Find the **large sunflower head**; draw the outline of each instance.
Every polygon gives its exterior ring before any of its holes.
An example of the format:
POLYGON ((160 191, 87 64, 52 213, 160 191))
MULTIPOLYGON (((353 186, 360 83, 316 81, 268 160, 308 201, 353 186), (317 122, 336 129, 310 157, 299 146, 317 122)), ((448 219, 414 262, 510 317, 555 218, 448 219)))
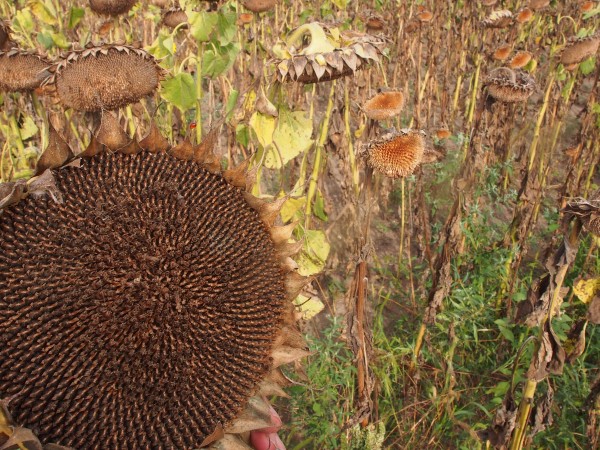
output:
POLYGON ((11 422, 30 430, 42 440, 78 449, 159 448, 193 449, 209 445, 224 449, 243 444, 244 432, 270 425, 269 408, 263 397, 281 392, 279 385, 286 379, 278 367, 306 355, 303 339, 295 324, 292 301, 306 281, 295 272, 289 258, 299 247, 289 241, 293 225, 273 226, 282 202, 267 203, 248 194, 245 168, 222 171, 206 147, 170 148, 154 129, 137 147, 138 151, 108 151, 99 143, 83 157, 74 160, 50 147, 45 159, 46 169, 33 179, 0 185, 0 391, 0 399, 10 398, 11 422))
POLYGON ((50 74, 48 71, 50 64, 44 57, 36 53, 22 50, 13 47, 10 51, 0 51, 0 91, 16 92, 31 91, 39 87, 42 83, 50 74))

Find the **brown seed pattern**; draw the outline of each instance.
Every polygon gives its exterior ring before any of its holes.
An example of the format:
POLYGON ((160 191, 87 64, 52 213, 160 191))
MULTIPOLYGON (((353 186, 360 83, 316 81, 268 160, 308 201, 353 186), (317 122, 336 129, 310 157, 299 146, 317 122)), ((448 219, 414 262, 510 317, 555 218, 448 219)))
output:
POLYGON ((0 218, 0 360, 11 364, 0 363, 0 398, 13 397, 10 405, 14 420, 36 432, 42 441, 59 443, 80 450, 118 448, 140 449, 197 448, 219 423, 229 424, 240 412, 271 366, 270 354, 283 317, 284 279, 268 229, 243 197, 241 191, 194 162, 184 162, 162 153, 143 152, 133 155, 103 153, 83 161, 81 168, 69 167, 53 173, 64 202, 57 204, 48 197, 29 197, 4 211, 0 218))
POLYGON ((56 72, 54 78, 58 94, 63 104, 67 107, 83 111, 113 110, 135 102, 147 95, 151 94, 157 89, 160 79, 161 71, 155 60, 145 51, 126 46, 114 46, 94 47, 67 55, 55 68, 56 72))
POLYGON ((423 132, 416 130, 402 130, 399 132, 392 132, 382 136, 382 137, 369 143, 366 152, 366 159, 367 165, 376 170, 391 178, 403 177, 411 174, 422 160, 425 144, 423 136, 423 132))
POLYGON ((5 52, 0 51, 0 91, 18 92, 19 91, 29 91, 38 87, 50 74, 47 70, 50 64, 47 60, 36 54, 15 49, 5 52))

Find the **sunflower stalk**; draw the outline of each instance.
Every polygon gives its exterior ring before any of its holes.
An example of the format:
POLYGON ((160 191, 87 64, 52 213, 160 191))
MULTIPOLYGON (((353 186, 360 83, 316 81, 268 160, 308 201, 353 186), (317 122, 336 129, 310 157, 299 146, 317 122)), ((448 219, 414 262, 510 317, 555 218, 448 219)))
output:
POLYGON ((326 112, 322 123, 321 130, 316 146, 315 156, 307 194, 305 213, 306 217, 306 227, 308 227, 312 213, 312 201, 316 194, 319 176, 321 170, 322 154, 329 130, 329 126, 333 108, 336 83, 335 79, 331 84, 331 85, 326 112))

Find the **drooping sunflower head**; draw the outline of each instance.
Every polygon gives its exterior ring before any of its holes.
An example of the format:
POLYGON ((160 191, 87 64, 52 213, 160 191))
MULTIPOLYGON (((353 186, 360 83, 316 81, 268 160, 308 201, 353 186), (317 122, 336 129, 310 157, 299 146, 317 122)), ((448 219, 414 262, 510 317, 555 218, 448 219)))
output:
POLYGON ((570 38, 567 44, 562 51, 560 60, 563 65, 577 64, 591 56, 596 54, 600 45, 600 32, 596 32, 596 33, 586 37, 576 38, 570 38))
POLYGON ((315 22, 311 22, 298 27, 289 34, 285 43, 281 43, 274 46, 273 50, 276 55, 277 77, 279 81, 284 82, 314 83, 334 80, 342 77, 351 76, 357 71, 373 63, 379 62, 385 45, 384 39, 366 34, 348 31, 342 32, 335 28, 330 29, 322 24, 315 22), (306 46, 302 46, 303 39, 308 37, 310 43, 306 46))
POLYGON ((71 52, 63 56, 61 60, 52 67, 54 74, 47 82, 55 84, 57 92, 62 104, 67 107, 82 111, 114 110, 139 100, 145 96, 153 93, 157 88, 163 72, 152 56, 143 50, 126 45, 116 45, 89 46, 85 49, 71 52))
POLYGON ((379 138, 368 143, 365 152, 365 158, 367 166, 391 178, 395 178, 404 177, 413 173, 413 172, 422 160, 425 148, 425 133, 420 130, 404 129, 397 132, 393 131, 385 134, 379 138))
POLYGON ((489 28, 505 28, 512 24, 513 19, 513 15, 511 11, 507 10, 495 10, 490 13, 482 22, 482 26, 489 28))
POLYGON ((535 89, 535 81, 533 77, 526 72, 521 70, 513 70, 507 67, 502 67, 494 69, 490 72, 484 82, 484 86, 488 95, 498 101, 508 103, 526 101, 531 95, 535 89))
POLYGON ((293 226, 272 226, 282 203, 268 204, 245 193, 245 170, 216 171, 207 152, 193 148, 189 158, 178 158, 152 135, 137 146, 145 149, 130 153, 102 151, 47 171, 27 182, 0 185, 0 324, 0 398, 11 398, 10 409, 15 422, 33 431, 41 440, 81 449, 104 448, 200 448, 224 436, 227 442, 240 442, 237 436, 266 422, 264 396, 278 392, 277 382, 283 378, 277 366, 305 355, 303 340, 295 326, 291 301, 306 281, 294 272, 288 258, 298 247, 288 242, 293 226))

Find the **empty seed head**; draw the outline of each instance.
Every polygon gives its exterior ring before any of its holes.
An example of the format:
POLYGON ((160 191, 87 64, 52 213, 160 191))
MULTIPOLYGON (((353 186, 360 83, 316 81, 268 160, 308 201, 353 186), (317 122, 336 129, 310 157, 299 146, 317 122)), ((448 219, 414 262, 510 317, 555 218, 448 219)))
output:
POLYGON ((366 164, 374 170, 379 172, 391 178, 395 178, 404 177, 411 174, 419 164, 423 156, 425 145, 424 132, 419 130, 405 129, 398 132, 391 132, 384 135, 379 138, 368 143, 365 152, 366 164))

